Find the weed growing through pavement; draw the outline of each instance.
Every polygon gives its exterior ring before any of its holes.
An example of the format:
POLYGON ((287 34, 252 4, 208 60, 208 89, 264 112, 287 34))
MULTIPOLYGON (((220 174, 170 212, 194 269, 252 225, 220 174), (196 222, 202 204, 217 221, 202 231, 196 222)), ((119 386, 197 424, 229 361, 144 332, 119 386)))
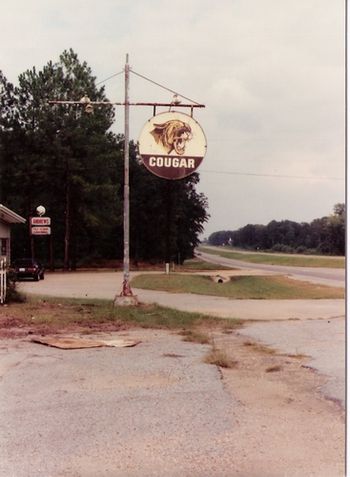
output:
POLYGON ((204 361, 204 362, 208 364, 212 364, 223 368, 236 368, 239 362, 229 357, 227 353, 223 350, 221 350, 215 347, 213 347, 213 349, 205 356, 204 361))
POLYGON ((282 367, 278 365, 274 365, 276 366, 271 366, 266 369, 265 372, 269 373, 273 372, 277 372, 282 370, 282 367))
POLYGON ((194 330, 184 330, 180 332, 180 335, 183 336, 183 341, 193 342, 201 344, 209 344, 211 340, 210 339, 208 335, 202 332, 194 330))

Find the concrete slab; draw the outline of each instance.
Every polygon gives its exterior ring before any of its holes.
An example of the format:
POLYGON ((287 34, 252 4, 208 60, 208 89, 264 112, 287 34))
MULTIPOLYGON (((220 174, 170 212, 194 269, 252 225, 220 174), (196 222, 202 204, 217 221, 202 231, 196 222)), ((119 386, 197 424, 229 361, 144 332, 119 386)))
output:
POLYGON ((343 317, 329 320, 295 321, 280 322, 256 323, 247 325, 240 333, 241 334, 269 346, 281 352, 291 354, 302 354, 310 356, 309 366, 328 377, 328 383, 319 390, 328 397, 341 402, 344 407, 345 403, 345 321, 343 317))

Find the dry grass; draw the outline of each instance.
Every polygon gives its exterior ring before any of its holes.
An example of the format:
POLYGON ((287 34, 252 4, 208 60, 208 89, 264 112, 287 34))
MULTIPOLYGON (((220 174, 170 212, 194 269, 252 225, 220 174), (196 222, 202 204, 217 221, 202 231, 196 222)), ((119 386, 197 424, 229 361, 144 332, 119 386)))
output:
POLYGON ((279 365, 276 365, 268 367, 265 371, 266 373, 277 372, 281 371, 282 369, 283 368, 279 365))
POLYGON ((300 353, 296 353, 298 354, 287 354, 287 357, 297 359, 301 359, 308 358, 308 356, 304 354, 300 353))
POLYGON ((238 361, 234 360, 228 356, 228 354, 223 350, 215 347, 205 356, 204 361, 205 363, 214 365, 218 366, 222 368, 227 368, 229 369, 236 368, 238 364, 238 361))
POLYGON ((183 336, 183 341, 199 343, 200 344, 209 344, 211 341, 210 337, 206 334, 200 331, 194 330, 188 329, 190 330, 184 330, 180 332, 180 335, 183 336))
POLYGON ((264 345, 263 344, 250 341, 243 342, 244 346, 249 346, 253 349, 258 352, 261 352, 266 354, 273 355, 277 354, 276 350, 274 350, 274 349, 264 345))
POLYGON ((209 330, 218 330, 231 329, 241 325, 239 320, 227 320, 198 313, 190 313, 154 305, 139 305, 135 307, 114 307, 110 301, 104 300, 84 300, 56 298, 36 298, 32 297, 24 303, 11 304, 5 307, 0 307, 0 337, 14 337, 25 336, 29 334, 45 334, 65 332, 79 332, 87 334, 98 331, 116 331, 134 327, 176 330, 186 330, 188 340, 205 343, 209 343, 209 337, 202 331, 209 330))

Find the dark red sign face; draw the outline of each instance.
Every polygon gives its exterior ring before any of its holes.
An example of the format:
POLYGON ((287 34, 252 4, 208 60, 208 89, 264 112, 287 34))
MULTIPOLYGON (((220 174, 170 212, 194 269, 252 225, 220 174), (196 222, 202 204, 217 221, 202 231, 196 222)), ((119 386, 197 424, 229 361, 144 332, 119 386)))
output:
POLYGON ((206 150, 206 142, 204 134, 199 124, 191 117, 185 114, 177 112, 160 113, 148 121, 142 130, 139 141, 139 151, 145 166, 148 170, 159 177, 172 180, 181 179, 193 173, 200 165, 204 157, 206 150))
POLYGON ((191 174, 198 168, 204 157, 187 157, 164 155, 160 156, 158 155, 142 155, 143 163, 148 170, 159 177, 175 180, 183 178, 191 174))

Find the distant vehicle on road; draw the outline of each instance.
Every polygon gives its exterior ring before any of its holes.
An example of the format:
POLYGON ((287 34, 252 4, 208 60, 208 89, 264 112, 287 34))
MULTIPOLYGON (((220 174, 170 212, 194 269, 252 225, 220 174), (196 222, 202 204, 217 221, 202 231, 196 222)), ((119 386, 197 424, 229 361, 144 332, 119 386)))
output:
POLYGON ((44 279, 44 274, 45 270, 41 263, 34 259, 28 258, 24 258, 22 259, 18 259, 14 261, 12 268, 14 273, 17 280, 24 278, 33 278, 35 282, 44 279))

